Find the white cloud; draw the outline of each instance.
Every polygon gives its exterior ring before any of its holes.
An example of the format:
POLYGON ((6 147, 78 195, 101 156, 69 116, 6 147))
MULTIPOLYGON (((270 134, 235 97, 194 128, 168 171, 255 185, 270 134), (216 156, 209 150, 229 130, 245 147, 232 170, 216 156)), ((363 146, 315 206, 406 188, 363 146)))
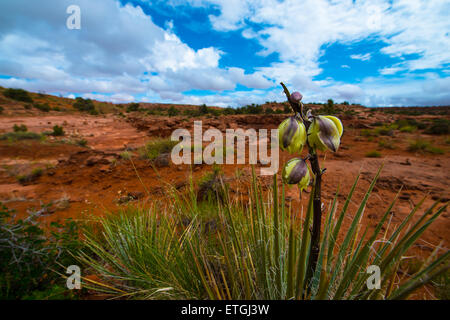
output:
MULTIPOLYGON (((426 99, 449 104, 447 78, 442 79, 426 75, 422 79, 404 73, 429 69, 441 69, 444 73, 450 61, 450 38, 449 2, 436 0, 399 0, 394 2, 386 0, 335 1, 323 0, 168 0, 174 6, 188 4, 199 7, 213 7, 219 13, 208 16, 212 26, 218 32, 238 31, 249 41, 257 41, 262 47, 259 55, 278 54, 279 61, 263 66, 258 66, 252 74, 231 65, 220 67, 219 61, 226 53, 215 47, 192 48, 176 35, 176 20, 167 21, 165 29, 156 25, 139 6, 121 5, 115 0, 93 1, 85 0, 31 1, 21 0, 1 0, 0 5, 0 73, 12 77, 8 79, 0 79, 0 85, 22 87, 31 90, 70 94, 94 95, 109 101, 128 101, 136 96, 156 100, 227 105, 235 105, 285 99, 278 83, 282 81, 303 93, 307 101, 325 101, 329 98, 362 101, 367 104, 426 103, 426 99), (331 78, 319 81, 314 79, 323 73, 319 60, 329 45, 338 42, 347 46, 363 40, 382 40, 386 45, 380 52, 386 55, 403 59, 401 63, 380 67, 378 78, 363 79, 360 83, 352 84, 341 83, 331 78), (82 12, 82 30, 68 30, 65 26, 65 8, 74 3, 80 5, 82 12), (185 95, 180 93, 188 90, 210 90, 218 93, 203 96, 185 95), (385 75, 396 76, 401 70, 406 78, 386 81, 385 75), (233 91, 238 83, 253 90, 248 91, 233 91)), ((367 61, 375 57, 376 51, 350 55, 352 59, 367 61)))
MULTIPOLYGON (((439 68, 443 68, 450 63, 450 55, 447 49, 450 45, 448 12, 450 12, 450 2, 439 0, 400 0, 396 1, 380 0, 341 1, 311 0, 296 1, 292 0, 281 1, 277 0, 245 0, 239 1, 217 0, 190 0, 189 3, 195 6, 212 6, 220 9, 220 14, 210 17, 212 26, 217 30, 241 30, 243 38, 257 40, 264 48, 259 54, 266 55, 278 52, 281 61, 258 70, 275 82, 283 81, 316 96, 315 92, 331 92, 324 87, 332 84, 314 81, 313 77, 323 72, 319 66, 319 60, 324 51, 323 47, 333 43, 351 44, 363 40, 382 40, 387 45, 380 50, 383 54, 404 59, 402 63, 380 69, 380 75, 392 75, 400 71, 409 71, 439 68), (236 14, 230 14, 232 5, 236 14)), ((370 60, 375 51, 352 55, 351 58, 366 61, 370 60)))
POLYGON ((350 58, 353 59, 357 60, 366 61, 370 60, 372 56, 371 53, 368 53, 364 54, 356 54, 350 55, 350 58))
POLYGON ((223 52, 213 47, 194 49, 187 45, 174 32, 175 28, 172 20, 166 24, 166 30, 154 24, 151 17, 145 14, 141 7, 128 4, 124 6, 115 0, 94 1, 84 0, 76 0, 75 3, 80 6, 82 19, 81 30, 68 30, 65 24, 66 8, 75 1, 69 0, 31 2, 24 0, 1 0, 0 7, 0 74, 12 77, 8 79, 0 79, 0 86, 19 86, 25 89, 67 94, 74 92, 87 96, 96 91, 96 96, 109 101, 129 101, 133 95, 160 93, 159 97, 163 99, 170 97, 180 99, 180 92, 188 90, 233 90, 237 83, 256 88, 267 87, 271 84, 260 74, 244 74, 242 69, 219 68, 219 61, 223 52))

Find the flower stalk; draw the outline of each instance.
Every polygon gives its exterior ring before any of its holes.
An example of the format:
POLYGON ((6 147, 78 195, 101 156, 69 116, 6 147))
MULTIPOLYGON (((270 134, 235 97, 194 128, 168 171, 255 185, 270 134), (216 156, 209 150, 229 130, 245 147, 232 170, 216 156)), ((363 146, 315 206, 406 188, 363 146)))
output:
MULTIPOLYGON (((342 124, 338 118, 331 116, 312 116, 309 110, 305 116, 303 104, 301 101, 302 95, 298 92, 290 93, 286 86, 281 82, 284 92, 291 107, 298 121, 303 124, 307 133, 307 137, 304 141, 308 149, 308 154, 305 159, 310 162, 310 167, 314 177, 313 184, 313 214, 313 221, 311 233, 311 245, 309 251, 309 257, 306 271, 305 284, 307 287, 315 272, 319 255, 320 247, 321 223, 322 212, 321 191, 322 174, 326 171, 320 167, 317 150, 329 150, 336 152, 339 146, 343 130, 342 124)), ((305 188, 306 174, 303 180, 298 179, 301 171, 289 173, 298 178, 291 180, 288 179, 286 183, 291 184, 298 184, 301 190, 305 188), (303 183, 296 182, 301 180, 303 183)), ((304 146, 297 147, 300 137, 296 137, 296 139, 292 139, 293 142, 289 147, 285 145, 281 148, 290 152, 294 151, 301 152, 304 146)), ((285 131, 286 125, 280 125, 280 140, 284 138, 285 142, 287 141, 286 137, 290 134, 285 131)), ((293 166, 288 166, 294 160, 289 160, 285 167, 284 174, 293 166)), ((309 171, 307 179, 309 180, 309 171)), ((287 120, 283 122, 285 124, 287 120)))

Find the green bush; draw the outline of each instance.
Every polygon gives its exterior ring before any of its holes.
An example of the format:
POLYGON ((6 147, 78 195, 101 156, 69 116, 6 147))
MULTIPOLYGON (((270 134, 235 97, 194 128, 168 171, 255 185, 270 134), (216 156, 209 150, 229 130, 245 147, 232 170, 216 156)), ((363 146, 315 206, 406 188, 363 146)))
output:
POLYGON ((17 133, 18 132, 27 132, 28 130, 27 126, 23 124, 19 126, 16 124, 14 124, 13 129, 13 131, 17 133))
POLYGON ((132 112, 139 111, 139 105, 140 107, 139 103, 130 103, 127 107, 126 111, 127 113, 132 112))
POLYGON ((20 101, 32 103, 33 101, 28 92, 22 89, 10 88, 7 89, 3 91, 3 93, 4 96, 12 99, 18 101, 20 101))
POLYGON ((392 141, 388 140, 383 140, 379 141, 379 147, 387 149, 394 149, 396 148, 392 141))
POLYGON ((124 151, 120 153, 119 156, 122 159, 127 160, 131 159, 132 155, 129 151, 124 151))
POLYGON ((90 99, 84 99, 81 97, 77 97, 73 105, 74 108, 80 111, 87 112, 93 115, 97 115, 99 113, 98 112, 95 108, 93 101, 90 99))
POLYGON ((45 137, 41 134, 40 134, 32 132, 11 132, 0 135, 0 140, 7 140, 11 141, 24 140, 41 140, 45 137))
POLYGON ((199 106, 199 114, 201 115, 205 115, 209 113, 209 108, 205 105, 207 104, 201 104, 203 105, 199 106))
POLYGON ((371 150, 373 151, 368 151, 365 155, 366 157, 373 158, 380 158, 382 156, 381 153, 375 150, 371 150))
POLYGON ((161 154, 166 153, 170 153, 173 147, 178 143, 177 141, 173 141, 172 142, 170 138, 167 139, 160 138, 153 140, 146 143, 144 147, 138 149, 138 151, 140 158, 145 159, 153 160, 156 158, 161 154))
POLYGON ((173 106, 172 106, 168 109, 167 114, 168 112, 168 116, 173 117, 171 116, 176 116, 181 112, 173 106))
POLYGON ((433 122, 430 127, 426 130, 424 132, 428 134, 439 135, 449 134, 450 132, 450 121, 446 119, 434 119, 433 122))
POLYGON ((400 128, 401 133, 402 132, 406 132, 411 133, 417 131, 417 127, 413 126, 411 126, 407 125, 409 126, 404 126, 400 128))
POLYGON ((56 136, 64 136, 65 134, 64 130, 62 126, 55 125, 53 128, 53 131, 51 135, 56 136))
POLYGON ((234 115, 235 113, 235 109, 234 109, 230 107, 226 107, 223 111, 223 114, 226 115, 234 115))
POLYGON ((444 152, 442 149, 432 146, 430 142, 421 139, 417 139, 417 140, 411 142, 409 146, 408 147, 408 151, 415 152, 420 152, 422 153, 426 152, 434 154, 444 154, 444 152))
POLYGON ((36 180, 43 175, 43 170, 40 168, 36 168, 32 170, 31 173, 23 175, 18 175, 17 177, 17 181, 18 179, 19 183, 24 184, 30 183, 36 180))
POLYGON ((314 274, 307 273, 309 247, 311 243, 310 232, 313 201, 306 205, 304 222, 291 218, 293 214, 285 202, 284 187, 279 192, 276 177, 268 196, 263 196, 255 174, 252 179, 247 200, 231 200, 228 187, 223 189, 225 200, 212 203, 205 207, 197 201, 192 182, 188 194, 182 194, 173 187, 168 187, 164 201, 154 201, 149 210, 131 206, 125 211, 114 213, 98 219, 99 231, 84 231, 84 248, 78 256, 80 262, 90 267, 100 279, 95 283, 84 283, 89 289, 118 298, 123 297, 143 299, 275 299, 338 300, 405 299, 415 290, 444 273, 448 267, 450 254, 448 250, 439 257, 432 254, 418 271, 396 281, 392 281, 399 271, 399 265, 406 253, 423 233, 446 209, 447 204, 437 208, 437 202, 418 219, 412 219, 420 208, 420 204, 407 215, 401 224, 391 227, 389 234, 385 232, 396 199, 387 207, 373 231, 361 236, 359 223, 380 172, 379 171, 354 213, 350 213, 349 204, 356 201, 352 199, 359 175, 341 210, 337 210, 337 194, 325 213, 323 234, 319 244, 318 268, 314 274), (378 265, 382 271, 381 290, 369 289, 366 284, 369 276, 366 269, 371 265, 378 265), (348 227, 343 228, 344 217, 353 217, 348 227), (337 244, 337 237, 344 239, 337 244))
POLYGON ((78 237, 79 231, 79 225, 70 219, 62 223, 55 222, 50 224, 49 232, 45 232, 41 227, 36 214, 32 214, 24 219, 18 219, 14 216, 14 212, 8 209, 0 203, 0 299, 55 299, 74 298, 74 294, 65 288, 65 280, 55 272, 65 273, 60 264, 66 266, 77 263, 70 253, 76 254, 81 245, 78 237))
POLYGON ((49 105, 48 104, 48 103, 41 104, 37 103, 34 103, 33 106, 34 107, 39 110, 45 112, 49 112, 51 109, 49 105))
POLYGON ((89 142, 85 139, 80 139, 76 141, 76 144, 82 147, 86 147, 88 143, 89 142))

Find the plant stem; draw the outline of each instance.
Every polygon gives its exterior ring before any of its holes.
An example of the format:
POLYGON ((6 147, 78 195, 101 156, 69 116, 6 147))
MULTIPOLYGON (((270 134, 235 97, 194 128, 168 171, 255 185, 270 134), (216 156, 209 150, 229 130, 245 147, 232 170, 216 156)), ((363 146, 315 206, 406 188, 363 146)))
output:
POLYGON ((311 164, 311 169, 315 177, 314 180, 314 188, 313 201, 313 223, 311 239, 311 243, 306 277, 306 285, 309 281, 313 276, 315 272, 320 248, 321 220, 322 211, 321 204, 321 180, 322 172, 319 164, 317 152, 311 155, 309 160, 311 164))

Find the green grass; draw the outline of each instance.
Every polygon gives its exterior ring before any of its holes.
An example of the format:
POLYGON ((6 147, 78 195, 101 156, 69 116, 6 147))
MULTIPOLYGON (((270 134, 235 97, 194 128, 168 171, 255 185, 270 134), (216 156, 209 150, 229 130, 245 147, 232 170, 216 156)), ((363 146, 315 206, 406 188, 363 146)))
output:
POLYGON ((365 155, 366 157, 373 158, 381 158, 382 156, 380 152, 375 150, 371 150, 373 151, 368 151, 365 155))
POLYGON ((390 203, 372 232, 360 232, 362 215, 380 173, 380 169, 362 199, 352 199, 359 180, 358 176, 341 209, 337 210, 338 193, 324 212, 323 234, 320 243, 318 265, 315 273, 310 275, 306 272, 310 242, 310 230, 312 214, 312 201, 304 202, 303 221, 298 220, 299 214, 291 211, 285 202, 284 186, 279 189, 275 175, 272 187, 264 196, 254 173, 247 200, 231 199, 228 190, 224 185, 225 201, 210 204, 208 216, 204 215, 204 208, 197 198, 192 181, 188 193, 182 193, 168 185, 165 201, 154 201, 148 209, 130 206, 125 210, 97 218, 97 223, 83 232, 84 247, 77 256, 80 263, 89 267, 92 273, 98 276, 99 280, 95 282, 83 278, 83 286, 96 292, 107 294, 113 298, 140 299, 303 299, 310 300, 333 299, 405 299, 418 288, 443 274, 449 267, 449 250, 439 256, 434 252, 418 271, 398 282, 396 276, 400 261, 428 227, 446 210, 447 204, 440 206, 438 202, 429 208, 417 219, 412 219, 420 211, 423 200, 396 226, 389 224, 389 216, 399 195, 390 203), (378 265, 382 271, 381 289, 369 290, 365 284, 369 276, 365 271, 369 265, 378 265), (349 226, 344 228, 342 224, 344 217, 353 217, 349 226), (359 204, 354 212, 350 212, 349 203, 359 204), (341 235, 343 240, 338 243, 336 239, 341 235))
POLYGON ((391 140, 380 140, 379 143, 379 147, 387 149, 391 149, 392 150, 396 148, 394 144, 391 140))
POLYGON ((432 146, 430 142, 421 139, 417 139, 417 140, 411 142, 409 146, 408 147, 408 151, 415 152, 425 153, 426 152, 434 154, 443 154, 446 152, 445 151, 437 147, 432 146))
POLYGON ((129 151, 124 151, 120 153, 119 156, 122 159, 127 160, 131 159, 132 155, 129 151))
POLYGON ((147 142, 145 146, 139 149, 138 150, 139 156, 143 159, 147 159, 152 160, 156 158, 161 154, 166 153, 170 153, 173 147, 178 143, 177 141, 173 141, 172 142, 170 138, 160 138, 147 142))
POLYGON ((450 120, 446 119, 434 119, 432 123, 428 129, 424 131, 424 132, 428 134, 439 135, 449 134, 450 132, 450 120))
POLYGON ((413 126, 411 126, 407 125, 409 126, 404 126, 400 128, 400 131, 403 132, 411 133, 417 131, 417 127, 413 126))
POLYGON ((18 132, 10 132, 0 135, 0 140, 16 141, 19 140, 42 140, 45 138, 44 135, 32 132, 26 132, 20 131, 18 132))
POLYGON ((19 175, 16 177, 19 183, 23 184, 32 182, 36 180, 40 177, 41 177, 43 173, 43 169, 41 168, 36 168, 32 170, 31 173, 23 175, 19 175))

